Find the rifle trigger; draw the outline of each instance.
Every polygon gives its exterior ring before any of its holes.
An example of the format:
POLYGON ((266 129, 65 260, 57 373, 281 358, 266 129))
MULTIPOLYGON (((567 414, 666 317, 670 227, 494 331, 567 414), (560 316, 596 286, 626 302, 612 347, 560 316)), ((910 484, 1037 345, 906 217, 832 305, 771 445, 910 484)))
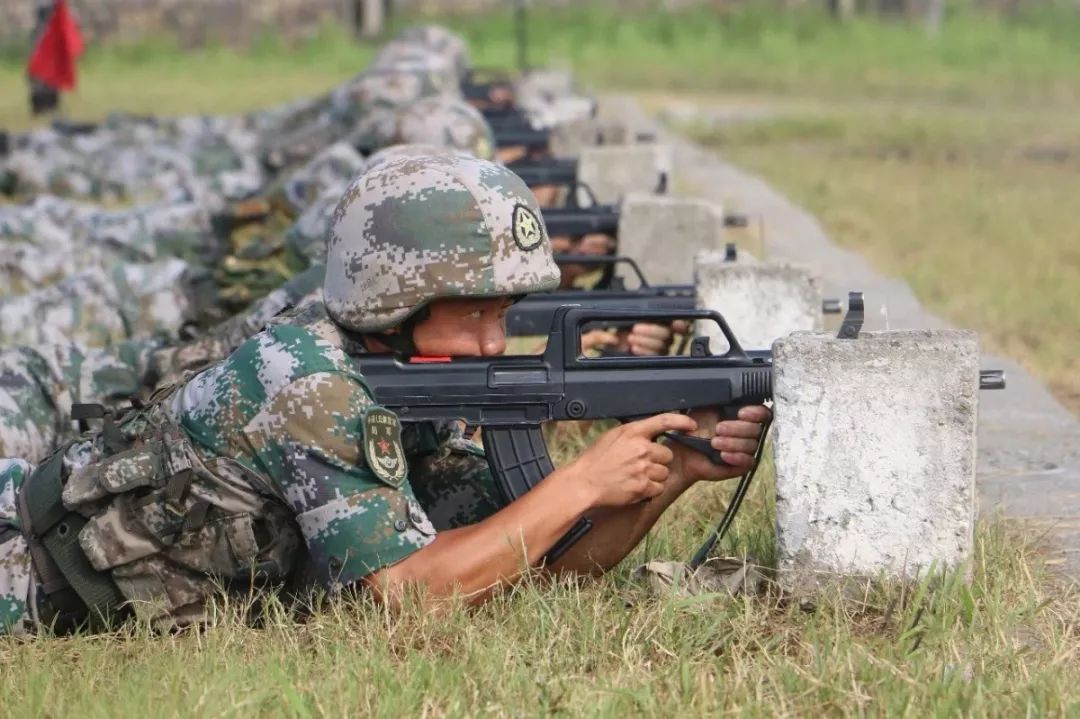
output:
POLYGON ((722 459, 722 455, 720 451, 714 449, 711 445, 711 440, 707 438, 698 437, 669 431, 662 433, 663 437, 687 447, 706 456, 712 463, 721 466, 730 466, 727 462, 722 459))

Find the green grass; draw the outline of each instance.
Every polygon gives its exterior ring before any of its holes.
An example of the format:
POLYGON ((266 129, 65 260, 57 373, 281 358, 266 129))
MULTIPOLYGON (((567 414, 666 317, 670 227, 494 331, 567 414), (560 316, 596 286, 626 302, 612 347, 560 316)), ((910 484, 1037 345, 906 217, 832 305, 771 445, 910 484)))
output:
POLYGON ((777 106, 781 115, 771 120, 696 132, 739 166, 763 176, 819 217, 832 239, 865 255, 884 273, 903 276, 925 304, 957 323, 977 330, 987 347, 1020 360, 1046 381, 1061 400, 1080 413, 1080 253, 1080 241, 1074 216, 1080 166, 1080 139, 1075 122, 1080 103, 1034 111, 1023 105, 966 106, 894 101, 798 101, 786 96, 777 106))
MULTIPOLYGON (((968 583, 963 571, 913 584, 877 581, 855 596, 825 593, 811 607, 774 589, 756 597, 655 598, 629 574, 633 565, 649 557, 687 558, 722 512, 724 492, 703 486, 679 503, 644 545, 616 573, 586 584, 533 582, 477 611, 453 606, 434 616, 410 607, 396 618, 360 601, 331 604, 301 623, 269 606, 256 629, 232 606, 206 631, 157 636, 137 625, 100 637, 22 640, 0 637, 0 716, 108 715, 461 716, 547 715, 952 716, 1077 715, 1080 711, 1080 598, 1075 587, 1056 587, 1027 536, 993 522, 980 525, 968 583)), ((1080 141, 1073 118, 1080 102, 1076 11, 1045 5, 1009 22, 959 7, 939 39, 927 39, 915 27, 861 21, 838 26, 809 11, 778 15, 752 5, 721 16, 700 11, 673 17, 581 8, 533 14, 534 60, 564 60, 595 85, 735 94, 779 108, 778 119, 708 132, 705 139, 817 212, 836 240, 867 253, 882 269, 907 276, 922 299, 954 320, 978 328, 991 344, 1024 359, 1068 396, 1076 376, 1077 247, 1071 216, 1080 141)), ((81 90, 64 104, 72 117, 97 117, 112 109, 163 113, 239 111, 319 92, 362 68, 370 52, 328 29, 304 45, 287 48, 268 37, 243 52, 212 48, 186 55, 167 44, 93 48, 84 62, 81 90)), ((773 506, 767 470, 749 500, 724 549, 773 563, 773 506)), ((509 64, 513 52, 508 16, 454 20, 472 40, 478 64, 509 64)), ((0 62, 0 126, 27 127, 21 62, 10 52, 0 62)), ((564 436, 556 448, 565 460, 577 448, 564 436)))
MULTIPOLYGON (((966 2, 950 3, 951 13, 940 37, 927 37, 917 25, 862 18, 846 24, 835 23, 809 4, 798 10, 781 11, 767 1, 735 5, 723 12, 704 8, 674 13, 580 4, 531 12, 529 26, 531 62, 569 65, 584 80, 607 87, 733 92, 762 91, 835 96, 931 98, 946 101, 1070 103, 1080 95, 1080 70, 1076 49, 1080 44, 1080 10, 1056 0, 1026 7, 1010 18, 975 10, 966 2)), ((340 30, 329 26, 308 40, 288 46, 274 36, 264 36, 247 48, 234 51, 215 46, 184 54, 172 43, 151 37, 137 44, 92 46, 81 64, 81 88, 65 105, 68 115, 84 118, 98 117, 113 108, 139 112, 234 112, 320 92, 363 68, 372 48, 350 42, 340 30)), ((469 38, 475 64, 511 66, 515 59, 513 23, 508 11, 444 19, 469 38)), ((0 127, 25 127, 30 121, 25 108, 24 48, 0 48, 0 127)))
MULTIPOLYGON (((105 636, 25 640, 0 637, 0 715, 7 716, 339 716, 650 716, 738 714, 752 716, 970 716, 1071 715, 1080 710, 1080 644, 1077 640, 1080 598, 1074 590, 1055 590, 1047 583, 1030 548, 1009 537, 998 523, 980 528, 969 584, 960 572, 914 584, 874 583, 855 595, 824 593, 811 606, 773 588, 755 597, 656 597, 630 575, 629 565, 651 556, 687 556, 722 510, 722 492, 702 486, 675 508, 650 541, 618 572, 587 583, 533 581, 475 611, 451 605, 434 614, 410 605, 396 617, 359 599, 331 603, 299 623, 274 602, 256 612, 258 627, 245 619, 242 606, 228 606, 206 630, 161 636, 135 624, 105 636)), ((728 547, 770 555, 772 506, 767 480, 757 485, 728 547)))

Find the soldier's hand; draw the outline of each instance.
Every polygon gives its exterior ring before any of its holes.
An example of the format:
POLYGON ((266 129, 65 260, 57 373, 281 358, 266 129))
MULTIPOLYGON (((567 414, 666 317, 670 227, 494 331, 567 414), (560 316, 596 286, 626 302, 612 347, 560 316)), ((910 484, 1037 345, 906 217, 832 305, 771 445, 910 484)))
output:
POLYGON ((669 466, 675 456, 670 448, 654 441, 659 434, 669 431, 689 432, 696 430, 697 422, 689 416, 677 414, 663 414, 616 427, 604 433, 572 463, 564 468, 579 490, 587 493, 591 506, 624 506, 653 497, 661 493, 669 476, 669 466))
POLYGON ((721 452, 721 457, 728 466, 716 465, 702 454, 684 446, 673 443, 669 445, 675 454, 675 465, 685 479, 692 481, 731 479, 740 476, 752 467, 761 435, 763 424, 771 418, 771 411, 763 406, 750 406, 739 409, 736 419, 720 421, 718 415, 712 411, 697 411, 688 415, 696 421, 698 429, 692 433, 697 436, 711 437, 711 447, 721 452))
POLYGON ((612 330, 595 329, 587 331, 581 335, 581 351, 583 354, 591 350, 610 349, 625 349, 625 338, 620 336, 619 332, 612 330))
POLYGON ((641 323, 633 325, 627 338, 626 344, 632 355, 649 356, 665 355, 669 353, 675 334, 684 334, 689 331, 689 323, 684 320, 677 320, 668 325, 663 324, 641 323))

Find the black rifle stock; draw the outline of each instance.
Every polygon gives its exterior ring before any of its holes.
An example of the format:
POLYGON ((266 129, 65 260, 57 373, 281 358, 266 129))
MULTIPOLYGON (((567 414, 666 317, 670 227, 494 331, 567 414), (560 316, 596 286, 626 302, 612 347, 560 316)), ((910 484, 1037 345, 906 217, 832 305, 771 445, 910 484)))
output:
POLYGON ((545 157, 537 159, 523 159, 508 164, 507 168, 511 170, 516 174, 529 186, 544 185, 569 186, 577 184, 578 172, 578 158, 565 158, 545 157))
POLYGON ((542 128, 534 128, 530 126, 511 126, 503 128, 493 128, 496 147, 501 148, 523 146, 530 151, 546 151, 550 149, 551 137, 552 133, 550 129, 542 128))
POLYGON ((579 238, 587 234, 600 233, 617 237, 621 210, 615 205, 596 205, 589 207, 544 208, 541 212, 549 237, 569 236, 573 238, 579 238))
MULTIPOLYGON (((522 496, 554 470, 540 427, 548 421, 632 418, 712 406, 728 411, 770 400, 772 391, 772 353, 743 351, 721 314, 697 309, 673 314, 665 311, 600 311, 579 307, 562 307, 555 314, 544 354, 477 358, 404 358, 393 355, 364 355, 354 358, 358 369, 368 382, 376 402, 394 411, 404 423, 458 419, 482 427, 485 450, 495 482, 507 503, 522 496), (716 357, 709 353, 707 339, 694 340, 692 354, 648 357, 584 357, 580 351, 582 329, 588 324, 635 321, 668 321, 672 319, 710 320, 718 324, 728 343, 728 352, 716 357)), ((591 527, 584 518, 547 555, 551 562, 591 527)), ((713 457, 705 442, 691 446, 713 457)))

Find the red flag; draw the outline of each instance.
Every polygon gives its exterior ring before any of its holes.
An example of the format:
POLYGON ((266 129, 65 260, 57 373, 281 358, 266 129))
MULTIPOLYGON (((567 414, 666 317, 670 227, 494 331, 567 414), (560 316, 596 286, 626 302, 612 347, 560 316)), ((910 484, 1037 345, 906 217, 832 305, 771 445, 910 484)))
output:
POLYGON ((76 60, 82 53, 85 47, 79 27, 68 9, 66 0, 56 0, 52 14, 41 35, 31 55, 28 66, 30 75, 52 88, 70 90, 76 87, 76 60))

